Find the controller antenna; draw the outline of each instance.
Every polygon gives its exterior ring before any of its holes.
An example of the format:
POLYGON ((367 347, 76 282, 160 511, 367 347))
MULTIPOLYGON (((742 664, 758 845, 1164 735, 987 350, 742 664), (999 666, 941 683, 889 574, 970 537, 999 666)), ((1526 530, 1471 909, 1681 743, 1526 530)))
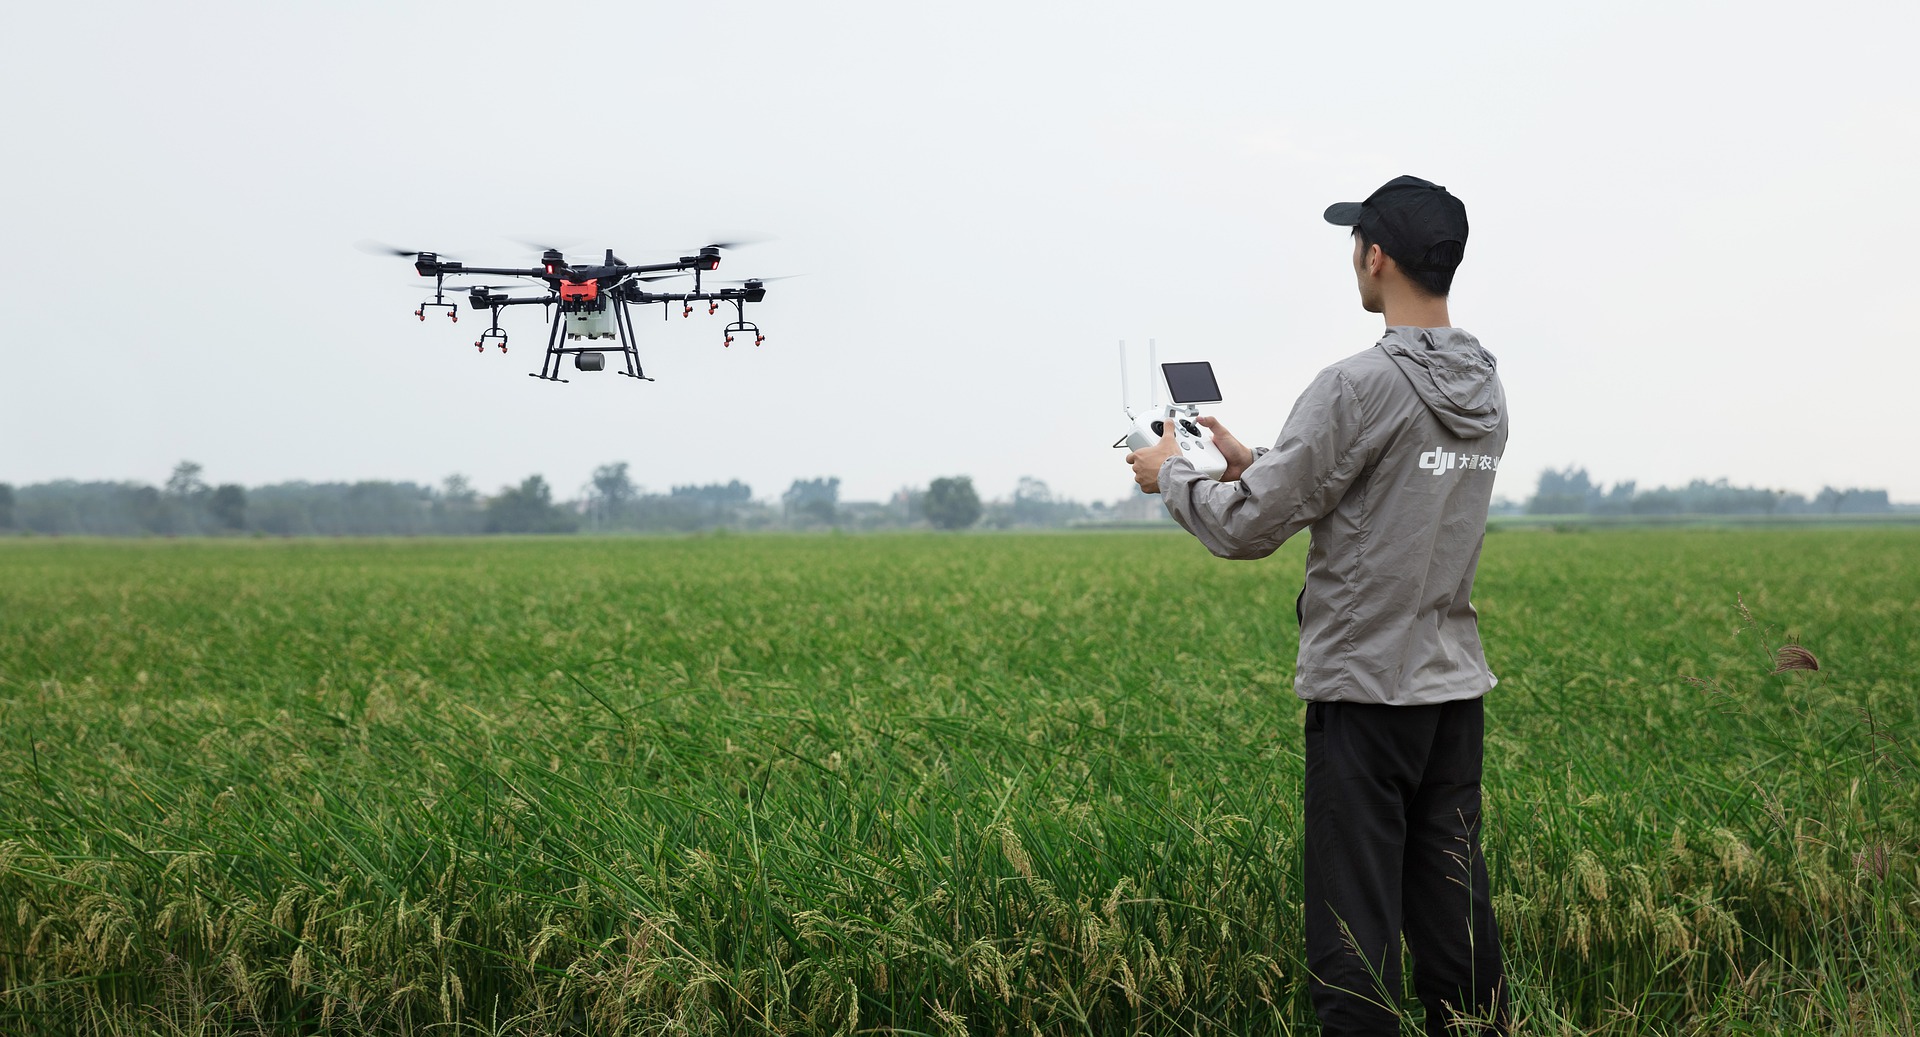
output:
POLYGON ((1149 343, 1150 371, 1150 411, 1157 414, 1159 410, 1158 398, 1159 378, 1159 367, 1157 363, 1157 340, 1150 338, 1149 343))
POLYGON ((1122 396, 1123 410, 1130 419, 1134 416, 1131 406, 1131 399, 1127 366, 1126 344, 1124 339, 1119 341, 1120 362, 1122 379, 1122 396))

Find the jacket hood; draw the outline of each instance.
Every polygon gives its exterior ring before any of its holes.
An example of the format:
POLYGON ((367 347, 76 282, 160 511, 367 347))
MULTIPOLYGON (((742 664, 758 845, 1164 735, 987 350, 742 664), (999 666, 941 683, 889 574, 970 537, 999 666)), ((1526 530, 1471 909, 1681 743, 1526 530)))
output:
POLYGON ((1496 373, 1497 361, 1471 334, 1456 328, 1428 328, 1390 326, 1377 346, 1386 351, 1409 381, 1421 400, 1453 434, 1465 439, 1478 439, 1498 429, 1504 413, 1504 393, 1496 373))

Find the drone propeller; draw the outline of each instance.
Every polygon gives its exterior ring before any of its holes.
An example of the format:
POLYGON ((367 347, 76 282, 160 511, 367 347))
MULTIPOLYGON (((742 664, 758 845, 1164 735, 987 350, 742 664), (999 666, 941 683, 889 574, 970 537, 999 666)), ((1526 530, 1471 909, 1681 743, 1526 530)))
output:
POLYGON ((643 282, 654 282, 687 277, 692 275, 684 273, 679 273, 639 277, 632 278, 632 280, 643 282))
POLYGON ((554 252, 565 253, 581 244, 578 239, 532 238, 510 238, 514 243, 537 253, 554 252))
POLYGON ((732 240, 708 242, 683 248, 644 248, 635 251, 646 254, 671 252, 677 255, 685 255, 698 254, 702 249, 711 248, 723 250, 733 250, 776 240, 773 236, 763 235, 741 235, 732 240))
POLYGON ((539 285, 523 283, 496 285, 488 285, 446 282, 437 284, 430 281, 423 282, 408 282, 408 285, 416 290, 429 292, 437 291, 465 293, 480 290, 490 291, 540 287, 539 285))
POLYGON ((358 250, 371 255, 406 257, 418 257, 424 255, 434 255, 444 258, 453 258, 447 254, 425 250, 410 250, 367 239, 354 242, 354 247, 358 250))
POLYGON ((734 241, 718 242, 711 242, 701 247, 719 248, 725 250, 735 249, 767 242, 774 239, 769 236, 747 236, 734 241))
POLYGON ((807 276, 807 274, 796 274, 794 275, 780 275, 765 277, 720 280, 716 283, 734 284, 761 283, 769 283, 775 281, 807 276))

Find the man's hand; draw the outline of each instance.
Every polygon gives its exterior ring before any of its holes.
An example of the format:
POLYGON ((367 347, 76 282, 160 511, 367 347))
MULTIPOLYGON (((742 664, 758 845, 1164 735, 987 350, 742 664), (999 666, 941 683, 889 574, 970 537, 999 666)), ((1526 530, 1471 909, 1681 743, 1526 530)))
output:
POLYGON ((1180 449, 1174 437, 1174 420, 1165 420, 1161 440, 1155 445, 1127 454, 1124 461, 1133 468, 1134 478, 1145 494, 1159 494, 1158 473, 1161 467, 1170 457, 1180 455, 1180 449))
POLYGON ((1197 422, 1211 431, 1214 445, 1220 451, 1228 466, 1219 481, 1230 482, 1239 480, 1243 472, 1255 459, 1252 450, 1244 445, 1213 417, 1205 416, 1197 418, 1197 422))

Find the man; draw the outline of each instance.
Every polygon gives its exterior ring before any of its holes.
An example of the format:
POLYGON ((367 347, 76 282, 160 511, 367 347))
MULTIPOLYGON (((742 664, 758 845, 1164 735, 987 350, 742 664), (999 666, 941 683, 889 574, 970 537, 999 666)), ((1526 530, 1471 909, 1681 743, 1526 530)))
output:
POLYGON ((1250 451, 1213 418, 1201 418, 1230 466, 1218 483, 1203 477, 1170 437, 1126 457, 1143 491, 1163 494, 1170 515, 1218 557, 1264 558, 1301 529, 1311 529, 1305 584, 1296 607, 1301 632, 1294 689, 1306 701, 1304 870, 1307 953, 1313 1002, 1326 1034, 1397 1034, 1402 933, 1413 956, 1414 985, 1426 1009, 1428 1034, 1456 1033, 1476 1020, 1504 1033, 1507 1010, 1499 942, 1479 843, 1484 695, 1496 682, 1485 661, 1470 598, 1494 477, 1508 435, 1504 396, 1493 356, 1450 322, 1446 298, 1469 232, 1464 206, 1438 184, 1402 175, 1361 202, 1328 207, 1327 222, 1353 228, 1353 263, 1363 308, 1383 315, 1387 331, 1375 346, 1324 369, 1298 399, 1274 448, 1250 451))

